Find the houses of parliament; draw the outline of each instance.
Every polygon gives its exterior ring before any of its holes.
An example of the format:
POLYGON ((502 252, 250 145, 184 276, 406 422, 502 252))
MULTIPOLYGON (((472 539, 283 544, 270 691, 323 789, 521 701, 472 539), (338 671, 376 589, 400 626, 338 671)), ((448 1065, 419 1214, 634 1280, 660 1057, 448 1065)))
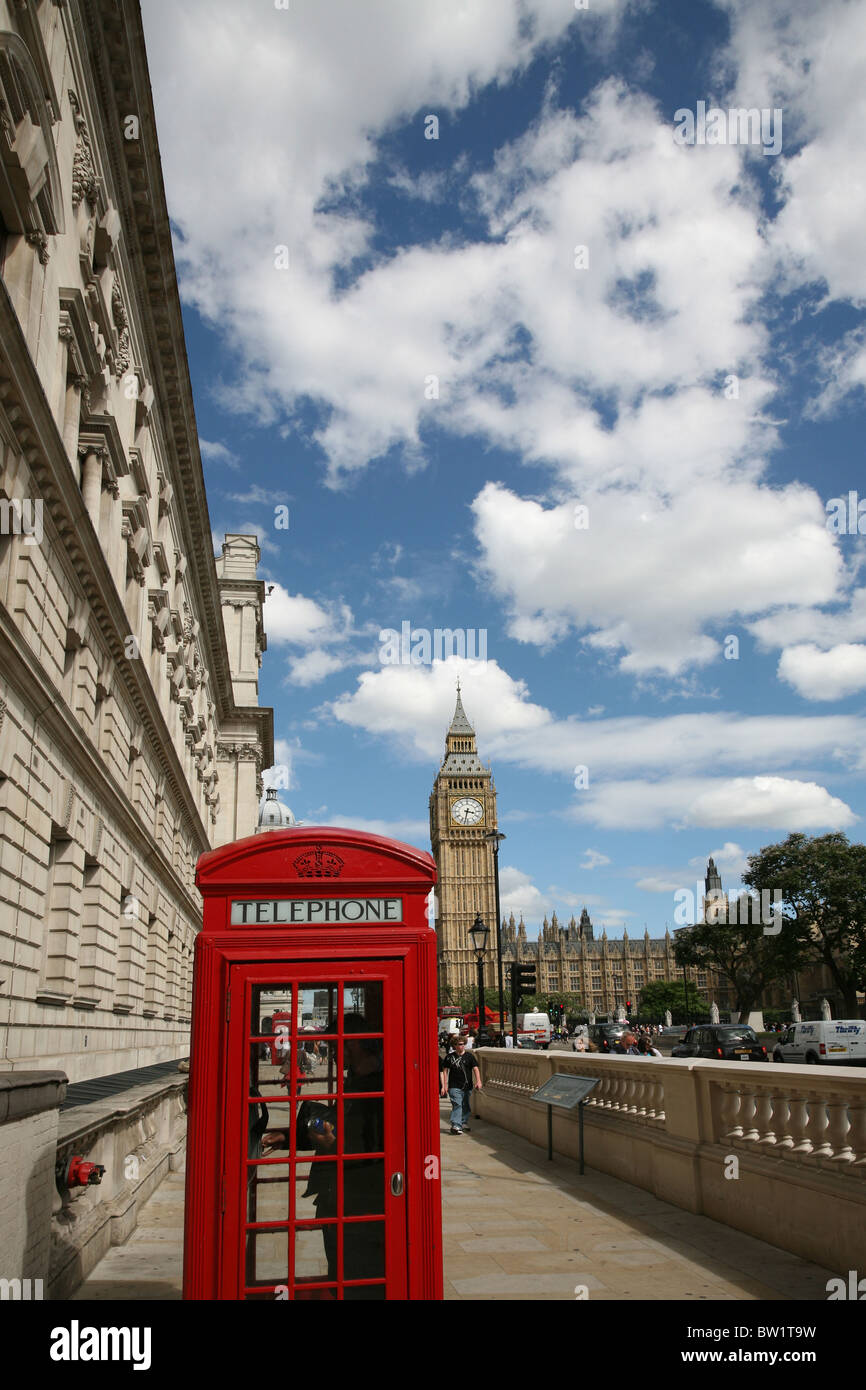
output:
MULTIPOLYGON (((475 731, 465 712, 458 686, 455 712, 446 736, 446 750, 429 800, 431 844, 438 871, 438 911, 437 922, 440 1002, 456 1002, 460 993, 476 985, 477 965, 468 932, 478 913, 491 928, 496 920, 494 844, 497 825, 497 794, 492 771, 479 758, 475 731)), ((503 962, 536 965, 538 993, 563 992, 578 995, 584 1007, 598 1014, 612 1013, 629 999, 638 1003, 645 984, 660 980, 682 980, 682 970, 674 959, 674 939, 668 930, 662 938, 650 938, 647 931, 639 938, 609 939, 605 930, 597 940, 589 913, 584 906, 579 919, 561 923, 554 911, 550 920, 545 916, 536 940, 530 939, 522 914, 516 922, 513 912, 501 924, 503 962)), ((727 1003, 706 971, 688 969, 689 982, 704 994, 710 987, 720 1006, 727 1003)), ((485 988, 496 991, 495 932, 491 932, 484 969, 485 988)))

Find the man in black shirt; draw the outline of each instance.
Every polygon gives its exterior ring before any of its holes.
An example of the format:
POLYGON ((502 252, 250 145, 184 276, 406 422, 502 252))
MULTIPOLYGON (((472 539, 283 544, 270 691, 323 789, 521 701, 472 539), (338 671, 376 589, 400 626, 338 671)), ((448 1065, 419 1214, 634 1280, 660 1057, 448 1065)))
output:
POLYGON ((477 1062, 471 1053, 467 1053, 462 1039, 458 1038, 455 1042, 453 1050, 447 1055, 441 1069, 441 1094, 450 1098, 452 1105, 450 1133, 458 1135, 470 1129, 467 1120, 471 1118, 470 1099, 472 1089, 482 1089, 481 1075, 477 1062))

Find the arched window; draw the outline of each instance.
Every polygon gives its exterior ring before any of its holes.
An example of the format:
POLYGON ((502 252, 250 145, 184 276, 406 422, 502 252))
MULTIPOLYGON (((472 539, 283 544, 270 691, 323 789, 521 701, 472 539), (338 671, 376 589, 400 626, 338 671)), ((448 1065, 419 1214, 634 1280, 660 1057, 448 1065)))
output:
POLYGON ((32 56, 21 38, 10 31, 0 31, 0 216, 9 234, 29 236, 43 250, 47 236, 60 233, 64 230, 62 192, 52 130, 52 121, 32 56))

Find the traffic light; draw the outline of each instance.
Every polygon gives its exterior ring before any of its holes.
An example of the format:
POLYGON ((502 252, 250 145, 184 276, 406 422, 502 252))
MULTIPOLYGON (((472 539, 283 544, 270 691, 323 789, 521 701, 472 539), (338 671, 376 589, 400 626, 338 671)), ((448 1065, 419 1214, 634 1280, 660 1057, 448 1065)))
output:
POLYGON ((534 966, 512 966, 511 981, 512 994, 515 1001, 519 1001, 523 995, 535 994, 536 990, 536 970, 534 966))
POLYGON ((629 1013, 630 1012, 632 1007, 632 1003, 630 999, 629 999, 627 1000, 626 1001, 626 1009, 629 1013))

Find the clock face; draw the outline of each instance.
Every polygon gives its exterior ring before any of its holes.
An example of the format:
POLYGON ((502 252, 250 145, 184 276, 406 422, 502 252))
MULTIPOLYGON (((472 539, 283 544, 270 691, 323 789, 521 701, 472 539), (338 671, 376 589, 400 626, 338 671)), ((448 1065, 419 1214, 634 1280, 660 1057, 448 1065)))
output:
POLYGON ((451 819, 457 824, 467 826, 477 825, 484 817, 484 809, 482 803, 472 797, 464 797, 453 802, 451 806, 451 819))

